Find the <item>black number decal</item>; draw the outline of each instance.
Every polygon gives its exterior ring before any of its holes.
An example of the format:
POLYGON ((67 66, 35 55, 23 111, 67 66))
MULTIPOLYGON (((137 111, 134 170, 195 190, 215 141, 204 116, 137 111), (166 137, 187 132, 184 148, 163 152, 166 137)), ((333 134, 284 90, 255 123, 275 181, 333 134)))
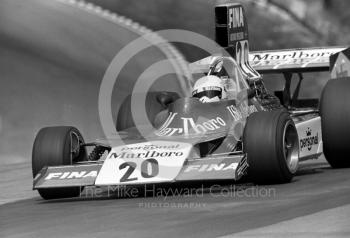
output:
MULTIPOLYGON (((151 178, 157 176, 159 172, 159 165, 157 160, 152 158, 145 160, 141 163, 141 176, 144 178, 151 178), (150 172, 149 169, 149 165, 150 167, 150 172)), ((119 167, 120 170, 127 168, 125 174, 121 177, 120 182, 125 182, 134 181, 138 179, 137 177, 130 178, 131 174, 133 173, 136 168, 137 164, 133 162, 126 162, 122 164, 119 167)))
POLYGON ((147 178, 151 178, 157 176, 159 172, 159 165, 157 160, 153 159, 148 159, 144 161, 143 161, 141 165, 141 173, 142 177, 147 178), (150 165, 151 166, 151 170, 149 173, 148 169, 150 165))
POLYGON ((243 54, 242 49, 241 42, 237 42, 236 45, 236 61, 239 65, 240 67, 242 66, 243 54))
POLYGON ((136 176, 135 178, 130 178, 130 176, 136 168, 136 163, 132 162, 126 162, 128 163, 124 163, 119 166, 120 171, 121 170, 125 168, 129 168, 127 170, 120 180, 120 182, 125 182, 137 180, 136 176))
POLYGON ((249 44, 247 40, 243 40, 245 41, 240 41, 236 43, 236 59, 237 63, 241 68, 244 74, 245 75, 249 77, 259 77, 259 74, 253 69, 249 63, 249 44))

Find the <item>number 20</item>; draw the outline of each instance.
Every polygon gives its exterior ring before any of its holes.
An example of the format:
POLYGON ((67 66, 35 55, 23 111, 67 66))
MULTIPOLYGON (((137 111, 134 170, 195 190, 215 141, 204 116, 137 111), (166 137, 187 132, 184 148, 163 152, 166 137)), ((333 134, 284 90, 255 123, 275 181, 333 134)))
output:
MULTIPOLYGON (((151 178, 157 176, 159 172, 159 166, 158 161, 152 158, 150 159, 144 160, 141 164, 141 176, 144 178, 151 178), (149 164, 151 167, 151 171, 148 171, 149 164)), ((137 166, 138 165, 134 162, 125 162, 119 166, 119 170, 121 170, 127 168, 127 170, 123 176, 121 177, 120 182, 125 182, 134 181, 138 179, 137 177, 130 177, 132 173, 133 173, 137 166)))

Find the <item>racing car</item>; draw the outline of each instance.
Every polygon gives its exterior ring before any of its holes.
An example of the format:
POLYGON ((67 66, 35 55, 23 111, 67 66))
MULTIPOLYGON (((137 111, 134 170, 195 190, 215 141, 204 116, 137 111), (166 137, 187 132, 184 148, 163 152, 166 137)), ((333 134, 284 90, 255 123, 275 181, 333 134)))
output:
POLYGON ((216 23, 216 40, 230 55, 213 55, 190 64, 189 68, 195 77, 212 76, 219 77, 227 83, 228 98, 204 104, 197 97, 180 97, 176 92, 148 92, 145 104, 152 130, 141 134, 131 112, 131 95, 122 103, 117 118, 116 127, 120 137, 86 143, 78 129, 70 126, 47 127, 40 130, 35 138, 32 154, 33 187, 45 199, 77 197, 85 186, 112 186, 173 183, 184 181, 231 180, 238 181, 247 176, 256 184, 277 184, 290 182, 297 171, 300 162, 311 159, 318 159, 323 153, 332 168, 350 167, 350 145, 346 138, 350 135, 350 93, 349 62, 350 50, 345 47, 334 47, 272 51, 249 52, 247 19, 241 4, 223 4, 215 7, 216 23), (305 100, 298 97, 304 72, 330 71, 331 79, 324 88, 320 99, 305 100), (285 79, 284 90, 271 93, 267 90, 262 80, 262 74, 281 73, 285 79), (291 94, 291 81, 294 74, 299 75, 299 81, 295 91, 291 94), (87 154, 87 147, 92 147, 91 152, 87 154))

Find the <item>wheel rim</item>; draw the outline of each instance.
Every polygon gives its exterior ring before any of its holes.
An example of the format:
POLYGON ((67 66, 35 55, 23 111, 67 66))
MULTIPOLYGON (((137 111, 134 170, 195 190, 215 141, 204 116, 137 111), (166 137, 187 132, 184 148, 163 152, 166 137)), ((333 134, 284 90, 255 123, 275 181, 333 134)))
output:
POLYGON ((72 131, 70 133, 70 148, 71 164, 74 164, 72 163, 77 161, 75 161, 79 156, 80 148, 80 144, 81 142, 80 137, 76 132, 72 131))
POLYGON ((283 138, 283 154, 286 161, 286 164, 290 172, 294 174, 297 170, 298 169, 299 155, 299 148, 297 131, 296 131, 295 127, 291 121, 290 121, 285 125, 284 129, 283 138))

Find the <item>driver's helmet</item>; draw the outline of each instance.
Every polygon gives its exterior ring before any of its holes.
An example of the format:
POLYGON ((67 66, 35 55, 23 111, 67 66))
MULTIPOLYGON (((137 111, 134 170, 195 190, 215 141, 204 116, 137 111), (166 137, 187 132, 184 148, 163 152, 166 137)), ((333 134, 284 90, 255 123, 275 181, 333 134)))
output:
POLYGON ((204 103, 221 101, 219 100, 223 99, 226 99, 227 97, 225 89, 223 80, 220 78, 216 76, 212 75, 208 75, 201 78, 197 80, 193 88, 192 95, 194 97, 199 98, 200 101, 204 103))

